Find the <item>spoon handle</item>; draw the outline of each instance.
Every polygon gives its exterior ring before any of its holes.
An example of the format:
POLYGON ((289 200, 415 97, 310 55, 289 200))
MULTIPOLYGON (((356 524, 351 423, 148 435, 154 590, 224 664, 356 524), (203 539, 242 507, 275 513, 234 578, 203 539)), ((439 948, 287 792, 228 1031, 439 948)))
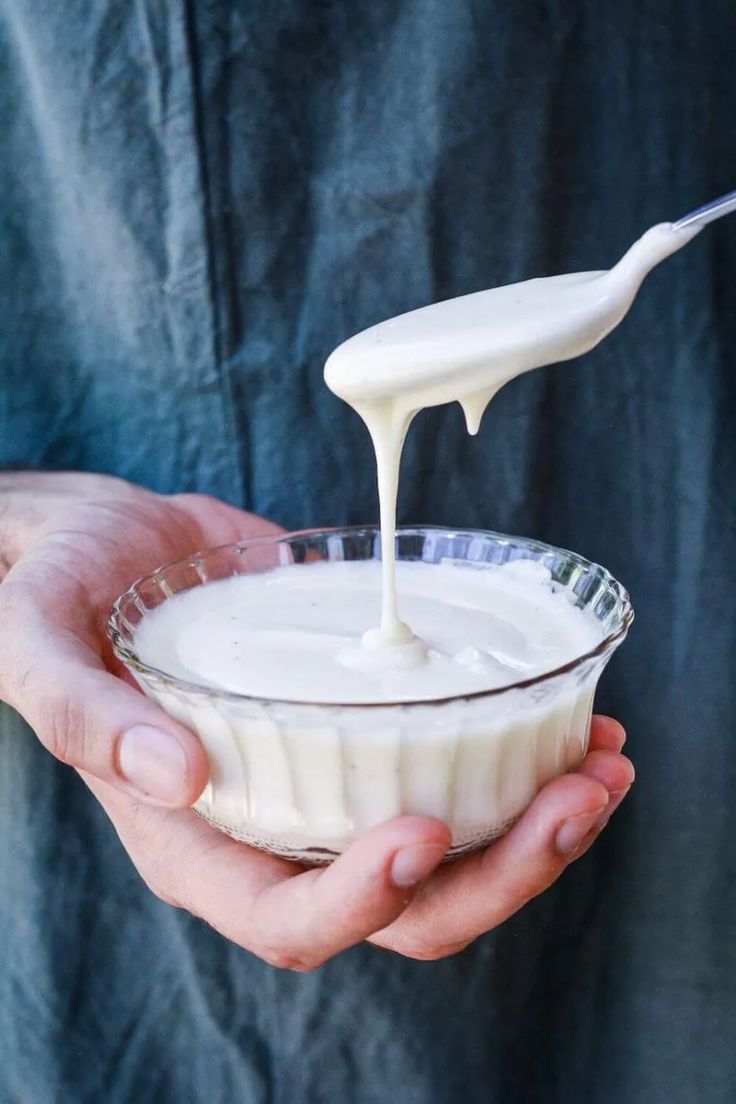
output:
POLYGON ((684 216, 672 224, 674 229, 680 229, 697 225, 702 226, 731 212, 736 210, 736 191, 732 191, 704 205, 684 216))

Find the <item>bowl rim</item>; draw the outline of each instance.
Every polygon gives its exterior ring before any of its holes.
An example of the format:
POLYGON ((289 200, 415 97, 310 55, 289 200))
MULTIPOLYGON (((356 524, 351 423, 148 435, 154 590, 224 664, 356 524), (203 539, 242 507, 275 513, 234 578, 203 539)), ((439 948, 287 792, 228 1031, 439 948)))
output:
POLYGON ((622 606, 619 624, 592 648, 564 664, 535 676, 499 687, 443 697, 373 702, 326 702, 264 697, 210 686, 181 678, 144 661, 124 641, 122 605, 129 600, 135 602, 136 592, 147 582, 159 583, 166 572, 178 567, 190 566, 196 570, 197 562, 216 553, 226 551, 246 551, 256 546, 272 545, 325 536, 380 535, 380 525, 361 525, 313 528, 259 536, 212 546, 166 563, 136 579, 115 601, 105 626, 115 655, 125 666, 143 676, 187 692, 205 696, 260 705, 345 710, 430 707, 499 696, 550 682, 574 671, 590 662, 611 654, 626 637, 635 615, 628 591, 606 568, 582 555, 537 539, 507 534, 480 528, 461 528, 437 525, 405 525, 396 527, 396 537, 439 533, 462 538, 487 537, 499 544, 523 545, 533 552, 559 554, 571 560, 581 569, 599 571, 602 583, 620 599, 622 606))

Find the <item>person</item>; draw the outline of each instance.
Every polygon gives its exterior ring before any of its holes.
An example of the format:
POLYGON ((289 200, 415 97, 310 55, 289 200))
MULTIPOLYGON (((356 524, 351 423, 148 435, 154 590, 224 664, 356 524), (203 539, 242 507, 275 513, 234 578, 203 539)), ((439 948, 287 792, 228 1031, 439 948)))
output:
POLYGON ((547 272, 608 266, 645 227, 729 189, 736 147, 725 121, 734 106, 728 45, 736 15, 724 2, 705 12, 687 2, 665 21, 651 9, 607 13, 578 5, 385 4, 119 5, 93 0, 83 9, 11 1, 2 14, 4 223, 0 513, 0 729, 0 919, 6 999, 0 1003, 0 1084, 8 1101, 356 1101, 725 1101, 733 1076, 730 833, 734 512, 733 390, 728 372, 733 226, 710 232, 651 277, 630 320, 589 358, 518 379, 495 399, 478 439, 467 439, 457 409, 422 414, 408 440, 400 513, 414 520, 530 533, 598 558, 631 585, 641 622, 606 676, 600 706, 627 721, 636 747, 641 789, 601 845, 578 864, 634 779, 618 722, 599 716, 581 770, 548 785, 514 829, 484 852, 438 869, 449 839, 441 822, 409 816, 371 830, 328 870, 307 871, 244 847, 210 828, 188 807, 206 782, 207 762, 198 740, 125 681, 106 644, 105 620, 116 594, 149 569, 200 548, 286 527, 353 522, 376 516, 374 476, 368 438, 321 382, 325 355, 350 332, 425 302, 547 272), (688 113, 676 100, 679 71, 688 71, 688 113))

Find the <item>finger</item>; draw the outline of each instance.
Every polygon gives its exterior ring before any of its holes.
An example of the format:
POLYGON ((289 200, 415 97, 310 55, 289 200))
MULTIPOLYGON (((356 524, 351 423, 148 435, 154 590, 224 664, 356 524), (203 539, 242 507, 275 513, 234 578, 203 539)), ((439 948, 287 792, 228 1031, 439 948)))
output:
POLYGON ((617 809, 625 799, 630 787, 610 795, 608 805, 599 818, 596 820, 572 858, 576 861, 584 856, 604 829, 617 809))
POLYGON ((400 918, 372 941, 415 958, 439 958, 498 925, 554 882, 574 856, 608 804, 608 791, 602 783, 583 774, 572 774, 555 779, 542 790, 514 828, 486 850, 439 869, 400 918))
POLYGON ((410 902, 417 887, 437 867, 449 847, 450 833, 444 824, 430 818, 402 817, 365 832, 332 866, 304 871, 300 866, 242 845, 207 825, 191 811, 166 812, 149 807, 138 807, 91 779, 91 786, 112 817, 123 842, 148 884, 162 897, 200 916, 219 932, 274 965, 299 970, 313 969, 335 954, 391 923, 410 902))
POLYGON ((366 832, 342 856, 326 869, 309 871, 292 880, 272 886, 260 896, 251 917, 261 956, 278 965, 318 965, 340 951, 364 939, 394 921, 410 902, 416 889, 438 866, 450 845, 450 831, 441 821, 420 817, 401 817, 366 832))
POLYGON ((595 750, 588 753, 578 769, 578 773, 597 780, 605 786, 609 793, 609 803, 611 795, 629 788, 634 781, 635 773, 633 765, 629 759, 624 756, 613 751, 601 750, 595 750))
POLYGON ((143 800, 172 807, 190 805, 206 785, 209 771, 207 756, 197 737, 133 688, 111 675, 91 646, 69 631, 56 627, 28 601, 22 601, 22 616, 18 617, 12 607, 13 588, 4 583, 0 589, 0 620, 5 630, 0 637, 0 696, 23 716, 49 751, 62 761, 83 770, 143 800))
POLYGON ((591 750, 609 750, 620 752, 626 742, 626 732, 622 725, 612 718, 601 715, 595 715, 592 719, 591 725, 589 746, 591 750))
POLYGON ((239 509, 211 496, 191 493, 183 493, 171 496, 172 501, 179 507, 184 510, 198 523, 204 510, 208 521, 208 541, 212 544, 212 535, 215 523, 217 523, 217 541, 224 543, 280 535, 286 531, 276 523, 251 513, 239 509))
POLYGON ((594 823, 574 857, 579 859, 588 850, 627 795, 635 778, 635 771, 632 763, 624 756, 608 751, 592 751, 585 758, 578 771, 601 782, 609 790, 609 800, 599 819, 594 823))

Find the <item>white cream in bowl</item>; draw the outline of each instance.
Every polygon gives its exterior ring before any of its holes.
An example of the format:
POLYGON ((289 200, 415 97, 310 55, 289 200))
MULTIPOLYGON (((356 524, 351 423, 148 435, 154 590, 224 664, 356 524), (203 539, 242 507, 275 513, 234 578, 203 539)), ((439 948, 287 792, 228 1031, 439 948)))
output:
POLYGON ((242 574, 184 592, 162 604, 143 620, 134 638, 140 659, 169 673, 218 690, 279 701, 349 705, 438 700, 496 689, 555 670, 593 648, 602 639, 598 623, 552 587, 550 571, 539 562, 517 560, 500 565, 406 562, 397 564, 397 578, 403 609, 422 643, 421 652, 411 652, 405 662, 382 664, 383 649, 375 654, 361 646, 362 637, 373 625, 381 594, 381 564, 374 560, 283 565, 265 573, 242 574))
POLYGON ((201 737, 211 761, 211 780, 195 808, 209 820, 238 839, 303 861, 323 861, 342 851, 363 829, 408 812, 440 817, 451 826, 455 855, 485 843, 507 829, 546 782, 577 765, 585 752, 595 684, 631 617, 627 597, 605 571, 576 556, 520 538, 436 529, 399 531, 397 575, 405 609, 426 652, 401 668, 355 663, 363 632, 373 624, 382 583, 379 532, 369 529, 289 535, 207 553, 191 564, 174 565, 137 584, 120 601, 112 620, 116 649, 148 694, 201 737))

